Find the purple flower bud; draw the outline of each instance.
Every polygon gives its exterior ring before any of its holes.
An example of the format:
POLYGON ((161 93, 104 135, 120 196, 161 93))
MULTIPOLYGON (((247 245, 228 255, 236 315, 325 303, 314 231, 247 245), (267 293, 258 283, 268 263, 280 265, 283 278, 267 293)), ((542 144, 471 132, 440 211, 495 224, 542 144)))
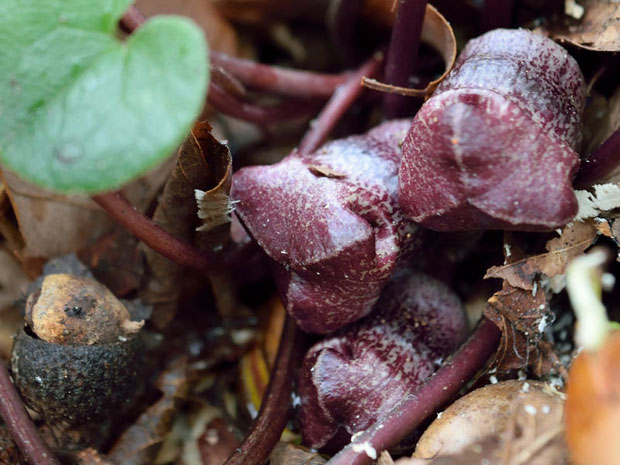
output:
POLYGON ((305 444, 314 448, 339 449, 349 441, 350 436, 371 426, 381 415, 386 413, 406 395, 422 384, 460 344, 466 336, 467 324, 459 298, 440 282, 425 275, 401 271, 390 280, 371 315, 339 331, 311 348, 305 357, 299 377, 298 391, 301 398, 300 419, 302 436, 305 444))
POLYGON ((579 163, 577 150, 581 141, 581 119, 585 98, 584 78, 575 60, 561 47, 543 36, 524 30, 508 30, 498 29, 469 42, 460 56, 453 70, 417 114, 404 143, 399 189, 402 209, 413 220, 432 229, 447 231, 485 229, 543 230, 556 228, 570 221, 577 212, 577 203, 572 188, 572 180, 579 163))
POLYGON ((231 195, 237 202, 236 213, 248 231, 274 262, 278 287, 287 309, 303 330, 311 332, 327 333, 367 315, 378 298, 382 288, 393 271, 400 256, 412 249, 417 240, 414 236, 417 227, 402 216, 398 204, 398 170, 400 162, 400 144, 409 126, 408 121, 393 121, 381 125, 365 134, 331 142, 309 155, 303 157, 294 152, 279 163, 269 166, 246 167, 234 175, 231 195))

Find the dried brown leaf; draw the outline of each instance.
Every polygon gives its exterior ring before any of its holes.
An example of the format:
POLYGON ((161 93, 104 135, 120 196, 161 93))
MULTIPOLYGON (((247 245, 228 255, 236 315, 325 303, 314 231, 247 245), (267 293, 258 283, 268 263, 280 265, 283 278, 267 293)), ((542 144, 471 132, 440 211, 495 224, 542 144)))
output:
MULTIPOLYGON (((22 250, 13 250, 24 264, 31 258, 48 259, 78 251, 95 239, 110 230, 114 223, 89 197, 76 195, 66 196, 48 191, 27 183, 9 171, 3 170, 2 179, 17 219, 24 246, 22 250)), ((165 162, 156 169, 125 187, 123 191, 135 207, 142 210, 148 206, 165 181, 170 169, 170 162, 165 162)), ((16 237, 11 242, 16 246, 16 237)))
POLYGON ((584 7, 584 15, 578 20, 565 15, 546 28, 553 38, 562 42, 567 42, 578 47, 595 51, 620 51, 620 4, 614 1, 600 0, 579 0, 579 4, 584 7))
POLYGON ((272 452, 270 458, 270 465, 320 465, 326 463, 325 459, 315 452, 313 452, 303 447, 282 442, 277 443, 272 452))
POLYGON ((496 293, 489 299, 484 313, 486 317, 495 322, 502 332, 502 338, 492 367, 502 371, 528 368, 535 376, 558 374, 564 377, 566 373, 552 347, 542 339, 543 329, 554 319, 547 304, 545 294, 540 285, 531 291, 511 286, 508 281, 504 281, 502 290, 496 293))
MULTIPOLYGON (((179 150, 174 168, 165 186, 152 219, 164 229, 186 242, 193 242, 198 221, 194 197, 196 189, 210 190, 225 183, 231 163, 230 154, 225 144, 221 144, 211 133, 211 127, 208 123, 197 122, 179 150)), ((181 289, 180 282, 183 276, 183 269, 166 258, 150 249, 145 250, 148 266, 141 294, 145 302, 154 305, 153 322, 159 328, 165 327, 173 317, 176 312, 181 289)))
POLYGON ((188 386, 185 371, 186 364, 184 360, 178 360, 165 372, 161 375, 156 384, 157 388, 161 391, 162 397, 141 414, 133 425, 124 432, 115 443, 108 456, 112 462, 127 465, 146 465, 152 463, 160 447, 169 433, 173 423, 179 398, 184 396, 188 386))
POLYGON ((390 93, 395 93, 400 95, 421 97, 430 95, 447 75, 453 67, 456 57, 457 46, 455 37, 451 26, 434 6, 427 4, 421 35, 421 40, 437 50, 443 59, 445 64, 445 69, 443 74, 438 78, 429 83, 424 89, 414 89, 401 87, 383 83, 374 79, 364 78, 362 84, 365 86, 378 91, 390 93))
POLYGON ((600 221, 596 221, 595 223, 595 227, 597 231, 598 234, 611 238, 615 237, 614 236, 612 231, 610 222, 606 219, 600 219, 600 221))
MULTIPOLYGON (((560 237, 548 241, 546 245, 547 253, 532 256, 499 266, 491 267, 483 278, 499 278, 507 280, 510 285, 520 289, 533 290, 536 278, 541 274, 551 278, 564 273, 567 265, 570 260, 584 252, 596 239, 597 231, 594 222, 575 222, 568 225, 563 229, 560 237)), ((505 246, 511 248, 510 243, 505 246)))
POLYGON ((112 223, 107 216, 90 198, 83 196, 65 196, 53 193, 32 185, 22 180, 12 173, 5 170, 3 174, 3 183, 6 187, 16 216, 24 243, 24 249, 20 252, 26 257, 51 258, 77 251, 91 240, 107 231, 111 228, 112 223))

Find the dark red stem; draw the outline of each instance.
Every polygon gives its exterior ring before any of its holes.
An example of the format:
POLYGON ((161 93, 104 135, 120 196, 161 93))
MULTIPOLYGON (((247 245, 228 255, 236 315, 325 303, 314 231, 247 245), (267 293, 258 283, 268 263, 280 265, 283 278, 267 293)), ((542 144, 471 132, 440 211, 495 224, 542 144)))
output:
POLYGON ((23 405, 22 401, 11 380, 4 363, 0 359, 0 414, 11 434, 15 442, 26 458, 31 465, 60 465, 60 463, 40 436, 38 431, 30 418, 23 405))
POLYGON ((112 218, 137 238, 153 249, 179 265, 186 266, 201 271, 213 271, 215 263, 209 254, 177 238, 159 226, 137 209, 119 192, 104 194, 96 195, 92 197, 112 218))
POLYGON ((343 115, 364 89, 361 85, 361 81, 364 76, 373 76, 378 72, 382 59, 381 55, 376 55, 367 61, 356 71, 349 76, 346 83, 338 87, 317 118, 313 123, 309 131, 305 134, 300 143, 298 149, 298 153, 304 155, 312 152, 318 148, 327 138, 329 134, 341 116, 343 115))
POLYGON ((427 418, 444 405, 459 392, 484 365, 497 348, 501 334, 497 326, 484 317, 474 332, 453 357, 446 363, 414 393, 406 397, 384 417, 379 420, 329 461, 326 465, 362 465, 369 464, 373 461, 364 450, 374 449, 378 457, 381 451, 395 446, 406 437, 427 418), (359 447, 363 443, 367 443, 367 447, 359 447))
POLYGON ((590 187, 616 169, 620 164, 620 128, 619 128, 596 149, 582 161, 581 166, 574 183, 575 188, 580 189, 585 189, 590 187))
POLYGON ((310 101, 290 100, 276 106, 270 107, 259 105, 243 100, 237 98, 224 90, 214 82, 210 82, 207 100, 218 112, 237 118, 263 126, 288 120, 307 117, 320 108, 320 103, 310 101))
POLYGON ((253 88, 281 95, 303 97, 330 97, 338 86, 346 80, 348 74, 324 74, 307 71, 297 70, 257 63, 250 60, 238 58, 222 53, 213 51, 211 55, 211 63, 222 68, 237 78, 243 83, 253 88))
POLYGON ((486 32, 498 28, 509 28, 512 23, 512 16, 514 4, 514 0, 484 0, 481 12, 481 17, 480 19, 482 32, 486 32))
POLYGON ((275 362, 271 372, 269 383, 258 414, 247 435, 242 443, 228 459, 224 465, 261 465, 266 462, 273 448, 278 441, 286 425, 291 407, 291 397, 293 386, 293 374, 296 368, 301 362, 305 345, 305 335, 297 326, 293 319, 287 315, 285 321, 275 362))
MULTIPOLYGON (((411 87, 410 79, 416 69, 422 28, 427 2, 426 0, 399 0, 397 13, 392 32, 386 63, 384 81, 389 84, 404 87, 411 87)), ((411 115, 417 106, 416 101, 411 98, 395 94, 386 93, 384 97, 384 112, 387 119, 397 118, 411 115)))
MULTIPOLYGON (((330 97, 338 86, 346 80, 348 74, 326 74, 262 64, 249 60, 234 57, 227 54, 211 50, 210 56, 212 65, 218 66, 237 78, 243 83, 253 88, 281 95, 304 98, 313 97, 330 97)), ((121 28, 127 32, 131 32, 136 29, 146 21, 145 17, 133 4, 120 20, 121 28)))

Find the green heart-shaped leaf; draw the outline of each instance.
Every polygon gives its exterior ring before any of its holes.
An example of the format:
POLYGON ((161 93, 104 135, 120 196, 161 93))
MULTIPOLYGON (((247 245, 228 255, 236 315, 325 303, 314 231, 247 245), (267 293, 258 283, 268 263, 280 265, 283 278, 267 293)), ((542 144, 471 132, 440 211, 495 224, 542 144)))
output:
POLYGON ((203 34, 191 21, 177 17, 157 17, 150 20, 123 43, 115 37, 117 22, 132 0, 3 0, 0 5, 0 162, 23 177, 41 186, 66 192, 98 192, 115 188, 141 174, 161 161, 180 143, 204 103, 208 79, 208 50, 203 34))

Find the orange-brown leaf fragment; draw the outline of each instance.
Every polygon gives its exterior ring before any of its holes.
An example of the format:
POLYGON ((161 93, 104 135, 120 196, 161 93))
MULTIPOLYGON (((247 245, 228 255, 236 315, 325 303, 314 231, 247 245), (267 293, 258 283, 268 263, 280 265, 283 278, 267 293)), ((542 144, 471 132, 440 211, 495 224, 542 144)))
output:
POLYGON ((573 222, 564 228, 560 237, 547 241, 546 248, 548 252, 526 258, 500 266, 491 267, 487 272, 484 278, 499 278, 507 280, 511 286, 532 291, 536 279, 540 274, 551 278, 564 273, 567 265, 570 260, 583 253, 594 241, 597 235, 597 230, 594 223, 590 222, 573 222))
POLYGON ((514 287, 504 280, 502 290, 494 294, 489 300, 484 312, 485 316, 495 322, 502 332, 502 336, 493 366, 501 371, 515 369, 529 368, 534 375, 538 376, 554 374, 565 375, 565 370, 552 346, 542 339, 543 329, 554 319, 546 302, 545 292, 538 285, 535 292, 514 287))
MULTIPOLYGON (((427 3, 424 20, 421 33, 421 40, 431 46, 440 54, 444 61, 445 65, 444 73, 438 78, 429 83, 424 89, 414 89, 401 87, 383 83, 374 79, 364 78, 362 84, 367 87, 376 90, 389 93, 395 93, 400 95, 421 97, 430 95, 444 79, 453 67, 456 57, 457 45, 453 30, 449 23, 439 12, 436 8, 427 3)), ((392 21, 395 14, 395 10, 386 15, 392 17, 392 21)), ((387 2, 382 2, 384 7, 387 2)))

